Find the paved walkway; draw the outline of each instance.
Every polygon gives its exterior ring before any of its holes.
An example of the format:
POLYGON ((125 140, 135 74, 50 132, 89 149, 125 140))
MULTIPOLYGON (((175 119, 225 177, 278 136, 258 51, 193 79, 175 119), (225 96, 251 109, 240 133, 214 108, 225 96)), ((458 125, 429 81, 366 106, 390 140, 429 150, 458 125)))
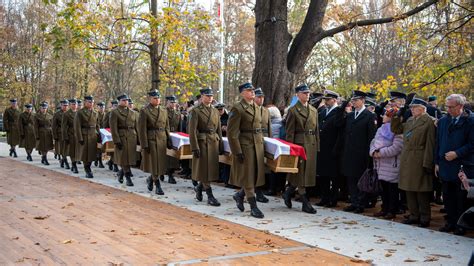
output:
MULTIPOLYGON (((412 263, 419 264, 429 262, 435 265, 439 264, 454 265, 466 265, 474 248, 474 239, 454 235, 364 216, 330 209, 317 207, 318 214, 314 215, 302 213, 300 203, 294 202, 293 209, 287 209, 280 198, 270 197, 270 203, 258 205, 265 214, 265 218, 261 220, 250 217, 247 203, 246 210, 243 214, 237 210, 231 196, 234 191, 220 186, 214 186, 214 193, 223 205, 217 208, 208 206, 204 202, 197 202, 194 198, 191 181, 177 178, 178 184, 172 185, 165 182, 162 186, 166 196, 158 196, 147 191, 145 182, 146 174, 136 169, 133 170, 135 187, 129 187, 119 184, 111 171, 92 167, 95 177, 91 181, 154 199, 211 216, 298 241, 307 245, 320 248, 358 259, 371 261, 376 264, 391 264, 412 263)), ((79 169, 81 174, 73 175, 70 171, 60 168, 56 160, 50 159, 51 166, 46 167, 41 164, 39 156, 34 152, 34 162, 26 162, 24 150, 19 150, 17 160, 22 162, 79 177, 84 178, 83 169, 79 169)), ((8 148, 5 144, 0 143, 0 156, 8 157, 8 148)))

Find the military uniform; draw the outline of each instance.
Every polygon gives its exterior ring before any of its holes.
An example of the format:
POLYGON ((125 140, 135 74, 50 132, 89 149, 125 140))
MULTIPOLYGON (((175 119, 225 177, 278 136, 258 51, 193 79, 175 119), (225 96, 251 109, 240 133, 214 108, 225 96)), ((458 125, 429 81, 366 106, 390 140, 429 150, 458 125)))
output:
MULTIPOLYGON (((20 116, 19 121, 20 147, 25 148, 27 155, 27 159, 28 161, 32 161, 32 159, 31 154, 36 145, 36 140, 34 130, 34 116, 31 112, 25 111, 20 116)), ((28 109, 30 109, 33 107, 30 105, 24 106, 28 109)))
MULTIPOLYGON (((113 100, 112 102, 111 100, 112 110, 109 111, 105 113, 102 122, 102 128, 110 128, 110 121, 111 113, 116 107, 118 103, 118 101, 117 100, 113 100)), ((119 172, 117 164, 114 163, 114 153, 108 153, 108 154, 110 157, 109 161, 107 163, 109 170, 116 172, 119 172)))
MULTIPOLYGON (((133 186, 131 179, 131 171, 130 166, 135 165, 137 161, 137 129, 138 114, 134 111, 128 108, 128 106, 119 106, 119 107, 111 112, 110 125, 113 141, 115 145, 114 152, 114 162, 123 168, 119 171, 119 182, 123 183, 123 176, 126 177, 128 186, 133 186)), ((128 95, 122 95, 118 97, 119 100, 128 100, 128 95)))
MULTIPOLYGON (((59 155, 59 159, 61 164, 61 167, 64 167, 64 163, 61 157, 64 153, 64 146, 65 146, 62 139, 62 133, 61 126, 62 118, 63 114, 67 111, 63 111, 60 109, 54 114, 52 124, 52 131, 53 135, 54 143, 55 154, 59 155)), ((63 102, 62 100, 61 103, 63 102)))
MULTIPOLYGON (((400 169, 399 188, 405 191, 407 196, 407 203, 410 213, 410 217, 404 222, 409 223, 417 223, 429 225, 431 217, 430 203, 433 186, 434 151, 436 134, 435 131, 434 119, 426 113, 415 119, 412 115, 404 124, 398 116, 394 117, 391 122, 391 129, 395 134, 399 134, 403 133, 404 142, 402 152, 400 156, 400 169)), ((419 102, 426 106, 424 100, 419 102)), ((414 99, 415 103, 419 99, 414 99)))
MULTIPOLYGON (((304 147, 307 158, 306 160, 299 158, 298 165, 299 172, 295 174, 288 174, 287 178, 289 185, 284 194, 285 204, 290 208, 292 207, 291 200, 291 194, 293 194, 295 187, 298 187, 298 192, 300 195, 303 202, 303 211, 310 213, 317 213, 308 201, 306 194, 306 187, 312 187, 316 185, 316 156, 319 149, 319 141, 318 114, 316 108, 307 103, 305 107, 299 100, 293 107, 289 108, 285 127, 286 131, 286 139, 287 141, 304 147)), ((296 88, 296 93, 309 93, 309 88, 305 85, 301 85, 296 88)))
MULTIPOLYGON (((194 154, 192 162, 192 179, 201 183, 196 188, 196 197, 200 202, 202 199, 202 190, 204 189, 208 196, 208 204, 214 206, 220 206, 220 203, 213 196, 210 182, 218 180, 219 174, 219 152, 223 149, 221 128, 219 111, 211 105, 206 106, 202 103, 190 111, 189 118, 189 125, 188 129, 191 147, 194 154)), ((212 90, 208 89, 201 89, 201 95, 213 95, 212 90)))
MULTIPOLYGON (((4 129, 7 133, 7 142, 10 146, 10 156, 18 157, 17 156, 15 146, 19 144, 20 140, 20 136, 18 131, 19 123, 19 117, 21 113, 17 108, 9 107, 4 111, 3 118, 4 129)), ((16 98, 9 101, 13 104, 17 102, 16 98)))
MULTIPOLYGON (((105 150, 105 146, 104 144, 101 148, 97 148, 96 155, 95 166, 97 166, 100 168, 104 168, 104 166, 102 160, 102 155, 105 150)), ((99 128, 104 128, 103 125, 103 121, 106 113, 102 110, 103 111, 100 110, 96 113, 98 113, 97 118, 97 122, 96 122, 99 128)), ((100 107, 105 106, 105 103, 101 102, 97 105, 100 107)), ((100 131, 99 134, 100 136, 100 131)))
MULTIPOLYGON (((252 102, 247 102, 244 98, 230 109, 227 132, 228 139, 232 155, 232 164, 230 178, 230 184, 242 187, 243 191, 234 194, 234 198, 240 211, 244 211, 243 198, 245 194, 251 207, 251 215, 257 218, 263 218, 263 213, 256 207, 255 191, 255 187, 263 186, 265 182, 264 145, 263 138, 261 113, 258 111, 258 107, 252 102)), ((253 90, 253 85, 246 83, 238 87, 241 93, 245 90, 253 90)))
MULTIPOLYGON (((78 148, 79 154, 78 158, 82 161, 84 165, 84 169, 86 173, 86 177, 91 178, 93 177, 91 167, 91 163, 96 160, 97 156, 97 144, 98 140, 99 126, 97 123, 98 112, 92 109, 84 108, 78 111, 77 110, 74 120, 74 129, 75 137, 79 144, 78 148)), ((83 99, 86 101, 91 101, 93 100, 92 96, 87 96, 83 99)))
MULTIPOLYGON (((139 112, 138 127, 139 138, 142 149, 142 162, 141 167, 143 171, 151 174, 151 178, 146 181, 151 184, 150 188, 153 189, 153 181, 156 185, 156 193, 162 195, 161 185, 158 176, 166 174, 167 165, 166 150, 169 137, 169 131, 168 116, 166 108, 158 105, 155 107, 149 104, 139 112)), ((148 94, 151 96, 159 97, 159 93, 157 91, 153 91, 148 94)))
MULTIPOLYGON (((35 114, 34 119, 34 130, 37 143, 36 149, 41 152, 42 158, 42 163, 46 165, 50 165, 47 159, 47 153, 54 148, 52 130, 52 115, 47 112, 40 112, 35 114)), ((41 108, 47 108, 47 104, 42 103, 41 108)))
MULTIPOLYGON (((174 108, 166 108, 167 110, 170 132, 180 132, 181 130, 180 126, 181 124, 181 115, 179 111, 174 108)), ((169 178, 169 183, 175 184, 177 182, 176 181, 173 176, 174 171, 179 168, 179 160, 173 157, 169 156, 167 156, 168 161, 167 164, 167 174, 169 178)), ((175 102, 176 98, 173 96, 170 96, 166 97, 166 101, 171 101, 175 102)))
MULTIPOLYGON (((67 155, 71 158, 72 165, 71 169, 74 173, 78 173, 77 165, 76 158, 77 160, 76 153, 76 139, 74 133, 74 118, 77 111, 72 111, 74 110, 70 109, 64 113, 62 119, 61 126, 62 132, 62 136, 65 146, 65 155, 62 160, 65 160, 65 164, 67 164, 67 155)), ((68 101, 74 104, 76 101, 73 99, 68 101)))

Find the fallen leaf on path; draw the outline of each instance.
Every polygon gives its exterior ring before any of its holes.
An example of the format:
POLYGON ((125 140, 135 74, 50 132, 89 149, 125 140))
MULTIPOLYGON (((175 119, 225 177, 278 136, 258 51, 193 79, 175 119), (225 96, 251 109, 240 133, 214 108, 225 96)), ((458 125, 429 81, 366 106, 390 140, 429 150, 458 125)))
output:
POLYGON ((391 257, 392 255, 392 253, 387 253, 383 256, 387 257, 391 257))
POLYGON ((417 260, 409 259, 405 259, 404 262, 417 262, 417 260))
POLYGON ((352 220, 350 221, 343 221, 344 224, 353 225, 359 224, 357 223, 359 222, 352 220))
POLYGON ((340 250, 340 248, 336 247, 334 247, 334 250, 340 250))
POLYGON ((431 262, 438 261, 439 259, 438 257, 430 256, 427 257, 426 256, 424 262, 431 262))
POLYGON ((19 239, 18 235, 17 237, 14 237, 10 240, 18 240, 19 239))
POLYGON ((452 258, 451 255, 437 254, 430 254, 428 255, 439 257, 448 258, 452 258))
POLYGON ((50 215, 45 215, 47 216, 35 216, 34 219, 40 220, 44 220, 50 217, 50 215))
POLYGON ((365 252, 370 252, 374 250, 375 249, 370 249, 365 252))
POLYGON ((65 240, 64 239, 63 244, 69 244, 73 242, 73 239, 67 239, 69 240, 65 240))

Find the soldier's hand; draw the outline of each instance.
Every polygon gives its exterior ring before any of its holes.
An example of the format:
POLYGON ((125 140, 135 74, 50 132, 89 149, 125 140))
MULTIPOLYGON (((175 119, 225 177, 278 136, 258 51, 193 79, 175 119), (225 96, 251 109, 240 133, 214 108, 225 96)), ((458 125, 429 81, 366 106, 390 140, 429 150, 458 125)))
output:
POLYGON ((85 141, 84 143, 84 140, 80 140, 79 143, 80 145, 84 145, 85 141))
POLYGON ((169 149, 173 149, 173 147, 172 143, 170 139, 168 139, 167 142, 167 148, 169 149))
POLYGON ((122 150, 123 146, 122 143, 116 143, 115 146, 120 150, 122 150))
POLYGON ((245 158, 243 153, 240 153, 236 155, 238 160, 240 163, 244 163, 244 158, 245 158))
POLYGON ((196 158, 200 158, 200 150, 193 150, 192 153, 193 153, 193 157, 196 158))

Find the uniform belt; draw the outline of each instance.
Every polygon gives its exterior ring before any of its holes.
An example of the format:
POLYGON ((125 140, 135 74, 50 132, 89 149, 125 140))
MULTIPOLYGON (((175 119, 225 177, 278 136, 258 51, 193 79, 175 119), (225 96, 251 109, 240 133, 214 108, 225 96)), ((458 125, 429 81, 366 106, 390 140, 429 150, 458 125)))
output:
POLYGON ((129 129, 133 129, 136 127, 118 127, 119 130, 125 130, 129 129))
POLYGON ((297 134, 301 134, 312 135, 316 135, 316 131, 314 130, 306 130, 302 131, 296 131, 297 134))
POLYGON ((263 133, 264 131, 264 129, 262 128, 257 128, 253 129, 241 129, 240 132, 245 133, 255 133, 253 134, 263 133))
POLYGON ((159 127, 161 128, 147 128, 148 131, 165 131, 165 128, 159 127))
POLYGON ((198 130, 199 132, 200 133, 209 133, 207 134, 215 133, 216 131, 215 129, 211 128, 207 129, 198 130))

